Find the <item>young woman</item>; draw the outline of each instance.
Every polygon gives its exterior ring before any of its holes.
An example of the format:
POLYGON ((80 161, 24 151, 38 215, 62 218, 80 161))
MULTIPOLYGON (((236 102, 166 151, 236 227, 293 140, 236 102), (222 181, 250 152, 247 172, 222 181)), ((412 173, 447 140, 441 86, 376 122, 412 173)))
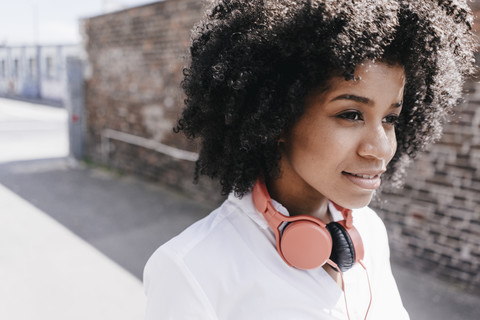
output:
POLYGON ((472 15, 464 1, 387 1, 225 0, 215 2, 203 21, 196 27, 191 48, 191 65, 185 71, 186 106, 177 128, 191 138, 200 138, 201 150, 196 166, 196 180, 200 174, 219 179, 224 193, 230 195, 222 206, 158 249, 148 262, 145 271, 145 288, 148 298, 146 319, 408 319, 390 269, 388 241, 383 222, 367 205, 382 182, 399 183, 406 164, 421 150, 439 136, 444 118, 460 100, 464 77, 472 73, 474 43, 471 31, 472 15))

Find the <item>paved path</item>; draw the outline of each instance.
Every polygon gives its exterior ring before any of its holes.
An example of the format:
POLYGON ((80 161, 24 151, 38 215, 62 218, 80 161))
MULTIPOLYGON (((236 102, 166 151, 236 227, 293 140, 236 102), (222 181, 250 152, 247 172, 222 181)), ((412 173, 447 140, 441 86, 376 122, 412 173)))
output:
MULTIPOLYGON (((124 320, 142 319, 145 301, 140 280, 128 272, 124 268, 53 218, 50 211, 37 204, 48 202, 62 203, 61 186, 55 180, 50 184, 37 178, 39 174, 49 175, 52 169, 71 177, 66 157, 68 153, 66 118, 66 112, 60 109, 10 100, 0 99, 0 175, 4 178, 0 180, 0 320, 20 320, 93 319, 97 320, 114 319, 124 320), (25 197, 22 182, 36 190, 31 197, 25 197), (43 161, 31 159, 43 159, 61 156, 60 161, 43 161), (47 193, 51 198, 43 197, 42 192, 47 193)), ((66 211, 70 211, 69 205, 65 203, 66 211)), ((74 186, 76 181, 69 180, 74 186)))
MULTIPOLYGON (((208 206, 194 202, 183 195, 130 176, 122 176, 106 170, 88 167, 67 159, 65 114, 63 110, 0 99, 0 284, 0 319, 14 320, 39 319, 141 319, 145 302, 140 281, 144 264, 155 248, 210 211, 208 206)), ((429 276, 393 265, 394 270, 404 302, 413 320, 477 320, 480 314, 480 298, 463 293, 429 276)))
POLYGON ((0 319, 18 320, 29 319, 141 319, 144 306, 144 298, 139 280, 53 219, 5 187, 0 184, 0 202, 2 207, 0 215, 0 319))

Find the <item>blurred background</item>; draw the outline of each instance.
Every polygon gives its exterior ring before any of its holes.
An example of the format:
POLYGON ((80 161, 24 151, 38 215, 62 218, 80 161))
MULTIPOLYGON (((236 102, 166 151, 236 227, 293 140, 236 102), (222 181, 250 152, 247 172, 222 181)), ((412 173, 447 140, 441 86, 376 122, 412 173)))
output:
MULTIPOLYGON (((86 0, 75 2, 52 0, 19 0, 12 2, 3 1, 0 8, 0 319, 142 319, 145 300, 141 283, 143 266, 157 247, 206 214, 222 201, 218 187, 206 178, 197 185, 192 185, 193 167, 198 149, 180 135, 173 134, 172 129, 182 109, 183 97, 179 89, 192 26, 201 16, 204 2, 197 0, 144 1, 140 0, 86 0)), ((480 314, 480 107, 480 84, 470 80, 465 86, 466 100, 456 111, 454 118, 446 127, 443 137, 409 169, 405 186, 401 191, 385 193, 374 206, 384 220, 389 232, 393 268, 405 305, 413 319, 478 319, 480 314)), ((473 11, 480 13, 480 1, 470 1, 473 11)))

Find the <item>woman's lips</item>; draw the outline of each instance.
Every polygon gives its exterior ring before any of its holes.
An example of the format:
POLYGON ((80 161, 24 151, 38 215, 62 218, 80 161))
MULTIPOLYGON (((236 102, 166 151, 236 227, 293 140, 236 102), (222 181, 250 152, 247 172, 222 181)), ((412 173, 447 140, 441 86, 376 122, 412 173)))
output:
POLYGON ((381 173, 370 174, 364 173, 351 173, 343 171, 342 174, 353 183, 361 188, 370 190, 374 190, 379 188, 381 184, 381 179, 380 177, 381 173))

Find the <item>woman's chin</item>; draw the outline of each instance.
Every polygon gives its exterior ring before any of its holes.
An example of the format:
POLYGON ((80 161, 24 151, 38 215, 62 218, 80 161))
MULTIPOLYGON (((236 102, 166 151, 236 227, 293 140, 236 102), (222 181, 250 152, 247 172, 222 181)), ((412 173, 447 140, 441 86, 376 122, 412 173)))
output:
POLYGON ((353 196, 343 199, 339 200, 338 202, 334 200, 333 201, 344 208, 353 209, 357 209, 362 208, 366 206, 368 206, 372 199, 374 194, 374 192, 369 193, 371 194, 365 194, 358 196, 353 196))

